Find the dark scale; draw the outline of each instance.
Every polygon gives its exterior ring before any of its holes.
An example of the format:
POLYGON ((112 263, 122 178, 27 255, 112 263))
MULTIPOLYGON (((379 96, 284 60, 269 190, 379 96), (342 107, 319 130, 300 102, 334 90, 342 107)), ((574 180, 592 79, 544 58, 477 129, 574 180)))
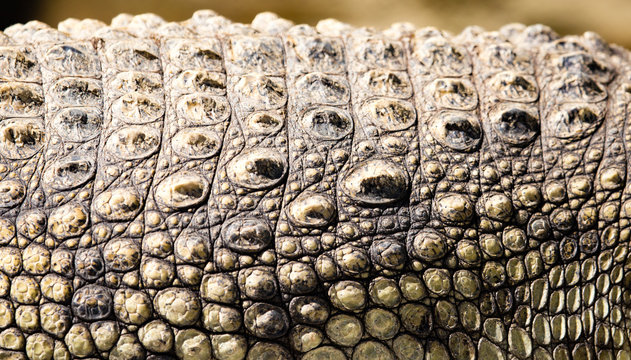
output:
POLYGON ((119 15, 108 25, 95 20, 66 19, 55 30, 40 22, 11 26, 0 38, 0 357, 20 359, 345 359, 631 359, 627 325, 629 276, 627 267, 630 213, 626 153, 629 144, 628 103, 631 98, 630 53, 589 33, 561 38, 545 26, 508 25, 493 33, 472 26, 456 36, 400 22, 381 32, 326 20, 314 27, 298 25, 264 12, 249 25, 234 23, 210 11, 200 11, 184 22, 170 23, 154 15, 119 15))

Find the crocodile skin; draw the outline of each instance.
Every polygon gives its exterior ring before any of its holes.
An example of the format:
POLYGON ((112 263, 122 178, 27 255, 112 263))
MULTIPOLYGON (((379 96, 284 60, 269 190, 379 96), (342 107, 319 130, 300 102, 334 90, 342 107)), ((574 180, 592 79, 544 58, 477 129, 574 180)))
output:
POLYGON ((110 26, 94 20, 65 20, 55 29, 39 22, 15 25, 0 33, 0 359, 303 359, 500 360, 523 359, 631 359, 631 259, 629 255, 631 194, 626 175, 631 165, 626 149, 631 147, 631 54, 593 35, 560 37, 546 26, 509 25, 491 33, 472 26, 458 35, 399 23, 382 32, 325 19, 314 27, 294 24, 269 13, 259 14, 250 25, 232 23, 210 11, 200 11, 184 22, 169 23, 152 14, 116 16, 110 26))

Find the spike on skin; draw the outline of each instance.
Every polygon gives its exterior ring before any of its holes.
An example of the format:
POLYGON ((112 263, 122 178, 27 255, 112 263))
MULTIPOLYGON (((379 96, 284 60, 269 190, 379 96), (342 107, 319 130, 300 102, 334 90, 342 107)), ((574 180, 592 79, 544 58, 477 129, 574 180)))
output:
POLYGON ((249 25, 236 23, 206 9, 181 22, 168 22, 153 14, 115 16, 109 25, 92 19, 62 21, 56 29, 37 21, 13 25, 0 35, 0 357, 35 359, 69 358, 294 359, 476 359, 629 358, 628 264, 631 204, 628 180, 630 138, 631 56, 627 50, 606 43, 595 34, 560 37, 544 25, 510 24, 494 32, 471 26, 458 35, 398 22, 386 30, 358 29, 329 18, 314 26, 296 25, 271 13, 260 13, 249 25))

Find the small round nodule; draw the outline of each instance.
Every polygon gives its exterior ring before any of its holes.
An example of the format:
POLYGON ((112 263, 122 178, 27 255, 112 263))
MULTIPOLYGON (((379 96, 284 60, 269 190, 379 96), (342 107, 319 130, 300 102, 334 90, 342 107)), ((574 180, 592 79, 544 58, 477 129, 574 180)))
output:
POLYGON ((131 334, 124 334, 120 336, 120 337, 116 345, 110 353, 109 360, 136 360, 145 359, 146 355, 145 350, 135 335, 131 334))
MULTIPOLYGON (((258 342, 250 348, 247 356, 247 360, 260 360, 285 359, 289 360, 293 359, 288 349, 280 345, 275 343, 265 342, 258 342)), ((319 358, 313 358, 316 359, 321 359, 319 358)))
POLYGON ((0 248, 0 259, 2 260, 0 263, 0 270, 5 274, 11 277, 18 275, 22 269, 22 256, 20 249, 13 247, 8 247, 4 246, 0 248))
POLYGON ((359 312, 365 307, 367 300, 366 291, 361 283, 354 281, 339 281, 330 287, 328 294, 333 306, 343 311, 359 312))
POLYGON ((368 340, 357 345, 354 349, 352 357, 352 360, 390 360, 395 358, 393 353, 387 346, 380 342, 372 340, 368 340))
POLYGON ((540 190, 537 186, 530 184, 526 184, 515 188, 513 193, 513 197, 516 201, 515 202, 528 209, 533 209, 537 207, 541 202, 543 197, 540 190))
POLYGON ((508 227, 503 230, 502 236, 502 241, 505 248, 512 251, 516 253, 521 252, 526 250, 528 245, 528 240, 525 231, 520 228, 514 227, 508 227))
POLYGON ((226 222, 222 230, 222 236, 228 247, 236 252, 246 254, 257 253, 263 250, 272 242, 273 238, 272 231, 268 223, 261 219, 251 218, 235 218, 226 222))
POLYGON ((402 334, 394 339, 392 347, 397 357, 402 360, 411 360, 420 359, 424 357, 424 351, 422 343, 417 339, 413 336, 408 334, 402 334))
POLYGON ((435 201, 435 211, 440 219, 447 224, 456 225, 463 225, 470 222, 474 213, 473 205, 467 196, 459 194, 449 194, 439 197, 435 201))
MULTIPOLYGON (((41 234, 45 228, 44 224, 46 220, 46 215, 42 213, 38 213, 32 222, 25 219, 28 215, 18 219, 18 227, 20 227, 20 222, 23 224, 22 228, 27 231, 20 231, 20 233, 26 233, 26 237, 30 239, 35 237, 41 234), (34 229, 33 233, 36 233, 35 236, 31 236, 31 229, 34 229), (30 225, 34 222, 33 226, 30 225)), ((14 237, 16 232, 16 227, 13 221, 9 219, 0 218, 0 245, 5 245, 9 244, 14 237)))
POLYGON ((64 338, 64 341, 72 355, 82 358, 91 355, 95 352, 96 348, 87 325, 83 324, 74 324, 70 329, 64 338))
POLYGON ((106 266, 101 253, 98 247, 92 247, 90 248, 81 248, 76 252, 74 262, 75 274, 88 281, 93 281, 103 275, 106 266))
POLYGON ((453 278, 453 284, 456 291, 466 298, 470 299, 474 299, 478 297, 481 290, 481 286, 480 281, 477 275, 472 272, 468 270, 459 270, 454 273, 453 278))
POLYGON ((369 290, 369 294, 372 301, 378 305, 393 308, 400 304, 402 295, 397 283, 392 279, 380 277, 375 279, 370 283, 369 290))
POLYGON ((366 275, 370 271, 371 261, 368 253, 362 248, 350 245, 344 245, 339 247, 335 250, 334 257, 335 262, 341 271, 342 273, 355 277, 361 277, 366 275))
POLYGON ((238 281, 242 295, 243 295, 249 299, 258 300, 267 300, 272 298, 278 293, 278 285, 272 269, 264 266, 256 267, 243 269, 239 272, 238 281))
POLYGON ((26 340, 26 353, 29 359, 35 359, 40 360, 52 359, 54 351, 54 339, 44 334, 38 333, 29 336, 26 340))
POLYGON ((142 209, 142 206, 144 202, 144 197, 139 194, 138 191, 133 188, 117 188, 115 189, 106 191, 96 196, 93 202, 93 210, 100 216, 107 220, 114 221, 130 220, 137 216, 142 209))
POLYGON ((43 277, 40 281, 40 286, 42 290, 42 295, 46 298, 53 301, 60 303, 66 303, 72 298, 73 294, 73 290, 71 280, 53 273, 49 273, 43 277))
POLYGON ((178 332, 175 336, 175 352, 178 358, 184 360, 211 359, 212 357, 211 343, 207 335, 201 331, 194 329, 186 329, 178 332))
POLYGON ((303 360, 319 360, 323 359, 338 360, 347 360, 346 355, 342 351, 335 347, 331 346, 321 346, 306 353, 302 359, 303 360))
POLYGON ((73 313, 84 320, 91 321, 100 320, 109 317, 113 309, 113 302, 111 294, 107 288, 97 285, 88 285, 76 291, 72 299, 72 305, 73 313))
POLYGON ((196 264, 202 264, 206 262, 210 255, 211 250, 207 239, 205 239, 203 234, 191 233, 187 233, 179 236, 174 243, 174 253, 177 258, 187 263, 196 264))
POLYGON ((317 325, 325 323, 329 316, 330 312, 329 306, 327 301, 319 297, 313 296, 300 296, 292 298, 292 299, 289 305, 289 310, 292 320, 298 323, 317 325))
POLYGON ((90 332, 95 344, 96 348, 100 351, 108 351, 114 347, 119 339, 121 330, 118 321, 106 321, 91 322, 90 327, 90 332))
POLYGON ((467 266, 476 266, 480 264, 482 258, 482 254, 480 248, 479 243, 471 240, 460 240, 456 245, 456 255, 461 262, 467 266))
POLYGON ((51 212, 48 221, 48 232, 56 238, 61 240, 82 235, 88 228, 89 218, 89 213, 82 204, 73 202, 72 202, 56 208, 51 212))
POLYGON ((319 329, 308 326, 302 325, 297 325, 292 328, 289 334, 289 339, 291 344, 294 349, 300 352, 306 352, 315 348, 319 346, 322 342, 324 338, 323 333, 319 329))
POLYGON ((298 295, 307 294, 315 290, 318 284, 318 280, 314 269, 310 265, 300 262, 293 261, 278 267, 277 274, 281 289, 285 292, 298 295))
POLYGON ((355 316, 344 314, 339 314, 331 317, 326 324, 325 329, 330 340, 339 345, 346 346, 354 346, 360 341, 364 332, 362 322, 355 316))
POLYGON ((255 303, 244 312, 244 324, 249 331, 256 336, 261 338, 274 339, 282 336, 286 334, 289 328, 289 320, 284 310, 277 306, 264 303, 255 303))
POLYGON ((141 252, 140 245, 138 242, 131 239, 116 239, 108 242, 103 249, 103 259, 104 257, 106 267, 111 270, 120 272, 129 271, 138 267, 140 262, 141 252))
POLYGON ((201 304, 198 295, 187 289, 175 288, 168 288, 157 293, 153 301, 154 308, 159 315, 173 325, 178 326, 189 326, 195 324, 198 320, 201 313, 201 304))
POLYGON ((211 332, 220 333, 237 331, 242 326, 242 316, 241 311, 231 307, 217 304, 210 303, 205 306, 202 312, 202 321, 205 328, 211 332))
POLYGON ((138 331, 138 337, 142 345, 149 351, 162 353, 170 351, 173 347, 174 343, 174 336, 171 328, 165 323, 159 320, 154 320, 141 327, 138 331))
POLYGON ((397 316, 392 312, 388 310, 378 308, 374 308, 367 311, 364 320, 367 332, 371 334, 374 337, 381 340, 386 340, 391 339, 396 336, 400 328, 400 322, 397 316))
POLYGON ((114 305, 114 313, 117 319, 126 324, 141 325, 151 319, 152 313, 153 314, 151 300, 148 295, 141 291, 130 289, 118 289, 115 294, 113 299, 114 305))
POLYGON ((36 304, 40 301, 41 297, 41 290, 38 282, 32 277, 21 275, 12 279, 11 283, 10 292, 10 297, 13 302, 19 304, 23 304, 32 305, 36 304))
POLYGON ((238 297, 238 287, 231 275, 224 273, 219 273, 215 274, 210 274, 203 277, 200 289, 200 296, 207 301, 222 303, 234 303, 238 297))
POLYGON ((245 358, 248 348, 248 343, 246 338, 244 335, 236 334, 219 334, 215 335, 211 335, 211 341, 214 358, 222 360, 241 360, 245 358))
POLYGON ((401 307, 399 312, 402 324, 408 331, 418 335, 427 335, 433 328, 433 318, 431 310, 422 304, 414 303, 407 303, 401 307))
POLYGON ((26 196, 26 188, 25 184, 21 181, 17 180, 11 180, 9 179, 7 180, 0 181, 0 208, 11 208, 21 203, 26 196))
POLYGON ((407 258, 406 248, 404 244, 395 240, 385 239, 387 240, 374 241, 370 248, 370 254, 372 262, 387 269, 397 270, 403 268, 405 265, 407 258))
POLYGON ((428 290, 437 295, 442 296, 446 295, 451 290, 452 286, 451 281, 451 277, 449 271, 445 269, 433 268, 427 268, 423 274, 423 279, 426 286, 428 290))
POLYGON ((602 187, 607 190, 614 190, 619 188, 623 186, 625 177, 625 171, 622 169, 614 167, 610 167, 602 170, 599 177, 602 187))
POLYGON ((481 206, 480 212, 492 219, 495 220, 504 222, 509 220, 513 213, 513 205, 511 200, 504 194, 497 193, 495 194, 488 194, 481 198, 479 203, 481 206))

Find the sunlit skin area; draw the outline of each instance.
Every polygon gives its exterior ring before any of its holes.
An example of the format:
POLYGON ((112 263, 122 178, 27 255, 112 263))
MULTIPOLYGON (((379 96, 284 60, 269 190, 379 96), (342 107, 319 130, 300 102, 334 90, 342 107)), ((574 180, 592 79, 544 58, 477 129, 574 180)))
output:
POLYGON ((438 4, 421 1, 266 2, 113 2, 89 4, 77 1, 36 2, 2 20, 17 22, 0 32, 0 359, 223 360, 293 359, 298 360, 509 360, 631 359, 631 263, 630 251, 631 221, 631 52, 618 44, 629 44, 629 32, 620 31, 631 5, 611 3, 616 11, 586 3, 509 3, 448 0, 438 4))

